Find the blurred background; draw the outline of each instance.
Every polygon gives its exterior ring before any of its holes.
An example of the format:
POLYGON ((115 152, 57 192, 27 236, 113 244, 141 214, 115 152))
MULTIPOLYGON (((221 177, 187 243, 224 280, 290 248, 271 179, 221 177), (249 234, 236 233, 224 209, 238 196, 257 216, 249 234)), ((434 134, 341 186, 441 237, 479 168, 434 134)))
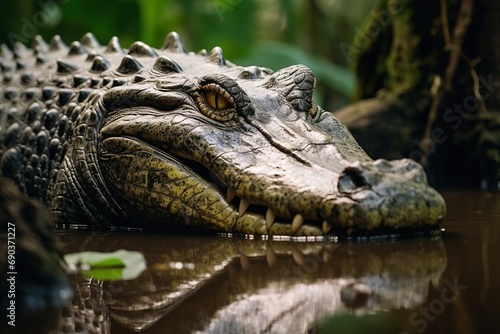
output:
POLYGON ((204 48, 208 50, 215 46, 223 47, 225 58, 239 65, 259 65, 276 70, 292 64, 301 63, 311 67, 318 80, 315 100, 327 110, 333 111, 349 103, 355 86, 354 77, 341 45, 349 45, 375 3, 369 0, 105 0, 3 0, 0 15, 0 41, 10 46, 16 41, 29 45, 35 35, 40 34, 46 41, 58 33, 68 45, 72 40, 79 40, 84 33, 91 31, 103 45, 113 36, 118 36, 125 48, 138 39, 159 48, 168 32, 177 30, 187 51, 197 51, 204 48))

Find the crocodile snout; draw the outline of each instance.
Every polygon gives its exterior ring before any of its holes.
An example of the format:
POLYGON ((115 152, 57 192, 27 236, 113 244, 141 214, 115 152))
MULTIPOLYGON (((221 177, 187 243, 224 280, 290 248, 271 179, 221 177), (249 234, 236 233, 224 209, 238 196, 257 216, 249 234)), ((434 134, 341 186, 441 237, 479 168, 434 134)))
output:
POLYGON ((357 162, 345 168, 340 174, 337 186, 339 193, 354 202, 354 226, 364 225, 367 230, 378 228, 399 228, 421 226, 435 226, 441 221, 445 214, 445 202, 439 193, 428 185, 426 174, 421 166, 412 160, 406 159, 391 161, 381 159, 371 162, 357 162))

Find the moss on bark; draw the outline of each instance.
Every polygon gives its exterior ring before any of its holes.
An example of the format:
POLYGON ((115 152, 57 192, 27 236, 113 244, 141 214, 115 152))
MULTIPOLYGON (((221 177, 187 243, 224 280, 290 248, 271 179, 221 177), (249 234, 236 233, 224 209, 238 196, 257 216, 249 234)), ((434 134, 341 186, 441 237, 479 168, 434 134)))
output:
POLYGON ((433 182, 437 185, 481 185, 492 188, 497 187, 500 177, 500 56, 500 5, 494 0, 448 0, 444 1, 379 0, 359 31, 350 51, 358 81, 355 97, 358 101, 338 112, 339 118, 346 122, 360 143, 373 158, 411 157, 425 165, 433 182))

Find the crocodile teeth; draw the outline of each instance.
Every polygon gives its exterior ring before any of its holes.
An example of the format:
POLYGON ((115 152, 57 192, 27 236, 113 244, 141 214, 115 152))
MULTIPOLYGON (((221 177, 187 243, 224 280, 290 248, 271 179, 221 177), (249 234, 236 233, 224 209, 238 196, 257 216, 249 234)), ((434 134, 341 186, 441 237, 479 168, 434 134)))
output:
POLYGON ((328 234, 332 228, 333 227, 332 224, 331 224, 325 220, 326 221, 323 221, 322 225, 322 229, 324 234, 328 234))
POLYGON ((274 266, 277 262, 277 256, 273 249, 268 245, 267 249, 266 250, 266 259, 269 267, 274 267, 274 266))
POLYGON ((293 260, 299 265, 303 265, 304 263, 305 258, 304 255, 297 247, 293 246, 292 247, 291 252, 293 260))
POLYGON ((266 212, 266 224, 267 230, 271 230, 270 229, 274 223, 276 216, 274 212, 273 212, 271 208, 268 208, 266 212))
POLYGON ((227 192, 227 194, 226 199, 228 203, 230 202, 235 198, 236 194, 235 190, 230 187, 228 187, 227 192))
POLYGON ((250 203, 249 201, 245 199, 241 199, 239 207, 239 213, 240 217, 242 215, 246 212, 250 205, 250 203))
POLYGON ((298 214, 293 218, 291 229, 291 234, 294 235, 300 228, 304 222, 304 219, 302 215, 298 214))
POLYGON ((251 263, 249 259, 246 255, 242 254, 240 254, 240 263, 244 271, 249 269, 251 267, 251 263))
POLYGON ((328 263, 332 257, 330 253, 328 251, 324 250, 323 253, 322 258, 324 263, 328 263))

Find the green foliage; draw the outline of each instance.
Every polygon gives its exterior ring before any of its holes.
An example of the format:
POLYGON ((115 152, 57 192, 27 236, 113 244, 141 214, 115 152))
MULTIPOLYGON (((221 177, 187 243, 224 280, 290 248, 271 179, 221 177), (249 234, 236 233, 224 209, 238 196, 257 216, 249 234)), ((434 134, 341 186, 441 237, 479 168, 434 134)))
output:
POLYGON ((168 32, 176 31, 181 35, 187 50, 197 51, 204 48, 209 49, 217 45, 223 48, 226 57, 237 64, 256 65, 277 69, 296 63, 309 65, 317 77, 319 94, 315 98, 325 97, 320 103, 339 105, 335 99, 347 104, 354 87, 353 77, 339 43, 351 43, 357 30, 373 4, 368 0, 272 0, 266 1, 248 0, 38 0, 6 0, 2 5, 0 16, 0 40, 10 44, 16 40, 27 44, 37 33, 48 39, 58 33, 65 41, 78 40, 85 32, 92 31, 103 44, 113 36, 118 36, 125 48, 137 39, 159 48, 168 32))
POLYGON ((256 65, 265 64, 265 66, 275 70, 295 64, 303 64, 308 66, 315 74, 317 80, 328 86, 333 87, 340 93, 345 96, 349 96, 353 90, 354 84, 354 78, 351 72, 346 68, 329 62, 323 58, 313 56, 308 54, 298 47, 289 44, 278 42, 263 42, 256 44, 250 55, 239 60, 237 64, 244 65, 256 65))

